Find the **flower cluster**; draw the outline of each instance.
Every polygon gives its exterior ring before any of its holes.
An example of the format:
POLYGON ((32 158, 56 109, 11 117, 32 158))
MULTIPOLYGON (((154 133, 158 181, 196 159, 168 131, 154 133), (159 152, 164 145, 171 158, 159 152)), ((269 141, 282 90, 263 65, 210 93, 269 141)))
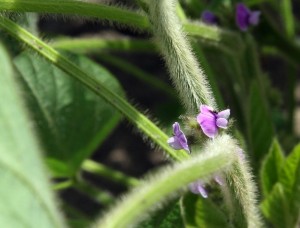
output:
MULTIPOLYGON (((215 111, 210 107, 206 105, 200 105, 200 112, 196 118, 199 125, 205 135, 213 139, 218 133, 219 128, 226 129, 228 124, 228 120, 230 113, 230 109, 227 109, 220 112, 215 111)), ((180 128, 178 121, 173 124, 173 136, 169 138, 167 142, 173 149, 178 150, 183 149, 190 153, 190 150, 186 136, 180 128)), ((197 181, 189 184, 189 188, 193 194, 199 194, 206 199, 208 196, 204 184, 202 180, 197 180, 197 181)), ((213 178, 219 185, 223 185, 224 182, 221 176, 217 175, 213 178)))
MULTIPOLYGON (((254 26, 258 24, 261 12, 259 11, 251 11, 246 5, 242 3, 238 3, 236 6, 236 11, 235 15, 236 23, 240 30, 243 31, 247 31, 250 26, 254 26)), ((217 25, 219 21, 218 17, 212 12, 207 10, 206 10, 202 12, 201 16, 201 20, 205 23, 211 25, 217 25)))

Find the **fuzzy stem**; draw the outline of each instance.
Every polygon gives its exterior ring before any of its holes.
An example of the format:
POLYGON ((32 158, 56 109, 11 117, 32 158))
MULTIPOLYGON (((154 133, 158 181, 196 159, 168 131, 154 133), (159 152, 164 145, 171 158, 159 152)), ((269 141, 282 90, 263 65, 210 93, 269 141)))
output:
POLYGON ((238 148, 232 141, 228 141, 228 136, 222 136, 216 138, 213 142, 209 141, 205 146, 203 151, 191 159, 176 164, 172 167, 166 168, 154 176, 145 180, 140 186, 139 188, 135 189, 126 197, 110 212, 96 223, 95 227, 111 228, 128 227, 138 221, 142 214, 143 214, 159 202, 171 196, 173 192, 178 190, 201 177, 201 179, 209 177, 215 173, 221 171, 226 171, 228 168, 236 158, 234 151, 238 148))
POLYGON ((114 181, 114 182, 123 184, 126 186, 136 186, 139 184, 139 180, 135 178, 128 176, 127 176, 121 172, 114 170, 104 165, 91 160, 85 160, 83 163, 81 168, 85 171, 90 173, 100 175, 98 176, 104 177, 110 180, 110 181, 114 181))
POLYGON ((109 20, 137 28, 143 30, 150 25, 146 17, 130 10, 124 9, 118 7, 110 6, 102 4, 98 4, 75 0, 47 0, 43 1, 39 0, 0 0, 0 11, 32 12, 49 13, 70 14, 74 14, 86 17, 93 17, 93 18, 109 20))
POLYGON ((229 217, 237 221, 233 222, 236 226, 243 226, 245 225, 249 228, 258 228, 263 227, 263 225, 257 204, 257 198, 256 194, 257 192, 257 188, 254 182, 254 177, 252 176, 250 168, 244 154, 239 154, 237 159, 228 173, 227 178, 231 192, 232 196, 231 195, 232 200, 236 202, 234 209, 232 206, 232 202, 230 203, 229 208, 231 209, 231 213, 229 217), (241 206, 242 211, 238 210, 241 206), (239 216, 240 212, 243 216, 239 216), (240 218, 244 216, 244 218, 240 218))
POLYGON ((0 17, 0 27, 17 39, 25 43, 32 49, 75 79, 79 81, 96 94, 100 96, 119 111, 126 116, 128 120, 146 135, 154 142, 165 150, 169 156, 178 161, 188 158, 188 154, 183 150, 179 151, 174 150, 167 144, 168 136, 163 132, 152 122, 124 99, 112 91, 107 88, 100 82, 94 79, 94 77, 83 71, 65 57, 45 43, 41 40, 22 28, 11 20, 4 17, 0 17))
POLYGON ((152 28, 154 32, 154 35, 160 48, 161 52, 164 57, 169 70, 171 78, 176 88, 183 103, 189 112, 193 113, 199 108, 200 104, 206 104, 217 109, 215 101, 210 88, 209 87, 204 73, 199 66, 191 50, 191 48, 182 30, 182 27, 176 13, 176 2, 172 0, 153 0, 149 7, 149 17, 152 23, 152 28))
MULTIPOLYGON (((123 25, 127 25, 143 31, 150 31, 151 26, 147 17, 137 12, 112 6, 100 4, 95 4, 82 1, 66 0, 0 0, 0 12, 26 12, 49 13, 69 15, 76 15, 104 20, 108 20, 119 23, 123 25)), ((184 31, 193 36, 214 42, 221 42, 230 43, 234 51, 240 46, 240 37, 235 33, 220 29, 213 26, 209 26, 201 23, 196 23, 184 22, 183 27, 184 31)))

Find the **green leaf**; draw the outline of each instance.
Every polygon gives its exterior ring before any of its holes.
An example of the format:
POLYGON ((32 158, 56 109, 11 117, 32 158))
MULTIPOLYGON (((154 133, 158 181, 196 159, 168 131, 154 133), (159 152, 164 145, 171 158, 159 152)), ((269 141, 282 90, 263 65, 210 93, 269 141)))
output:
MULTIPOLYGON (((108 135, 118 123, 120 119, 120 114, 102 99, 86 88, 77 81, 69 77, 62 71, 55 66, 50 64, 45 60, 34 55, 26 53, 23 53, 15 59, 14 62, 21 75, 24 89, 24 93, 35 121, 35 124, 41 138, 42 144, 46 151, 49 165, 55 176, 72 176, 79 168, 83 160, 89 157, 96 148, 108 135)), ((88 59, 82 56, 74 55, 71 59, 78 66, 96 76, 96 78, 117 94, 125 96, 119 84, 107 70, 88 59)))
POLYGON ((261 186, 264 194, 266 196, 271 193, 273 187, 279 179, 279 174, 284 162, 284 155, 278 141, 274 139, 271 147, 267 155, 263 161, 260 173, 261 182, 261 186))
POLYGON ((151 217, 140 223, 137 227, 144 228, 152 228, 156 227, 163 228, 171 228, 169 227, 176 228, 180 228, 184 227, 180 212, 180 207, 178 201, 178 199, 176 199, 171 202, 167 205, 156 211, 154 215, 151 215, 151 217))
POLYGON ((300 164, 300 144, 298 144, 287 158, 285 163, 284 168, 280 174, 279 179, 279 181, 283 186, 285 190, 286 197, 287 197, 289 201, 289 205, 291 213, 290 218, 291 216, 292 224, 296 225, 297 221, 299 221, 300 215, 300 164))
POLYGON ((1 44, 0 46, 0 146, 0 220, 0 227, 45 227, 53 228, 64 227, 64 223, 56 207, 54 198, 50 190, 50 185, 47 180, 45 169, 42 164, 41 152, 34 134, 32 130, 32 123, 24 107, 22 98, 19 86, 15 80, 11 62, 8 57, 1 44))
POLYGON ((247 109, 248 108, 247 112, 248 114, 248 121, 249 135, 248 135, 252 152, 253 153, 254 165, 258 168, 260 162, 269 149, 273 138, 274 133, 272 121, 270 117, 270 113, 260 89, 257 81, 253 80, 250 88, 250 92, 247 109))
POLYGON ((205 199, 200 196, 191 193, 187 193, 182 199, 182 212, 184 219, 185 223, 185 227, 189 228, 204 227, 214 228, 221 227, 228 227, 227 219, 224 213, 209 199, 205 199))
POLYGON ((262 202, 261 207, 263 213, 266 218, 272 223, 274 227, 283 228, 287 228, 291 227, 288 220, 289 212, 290 214, 288 202, 285 196, 284 190, 283 186, 279 183, 278 183, 273 187, 272 191, 264 201, 262 202))

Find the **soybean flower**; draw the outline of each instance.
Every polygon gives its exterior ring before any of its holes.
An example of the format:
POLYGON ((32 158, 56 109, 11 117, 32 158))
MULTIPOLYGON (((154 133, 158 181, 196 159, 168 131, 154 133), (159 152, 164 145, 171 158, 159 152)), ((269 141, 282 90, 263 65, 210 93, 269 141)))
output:
POLYGON ((201 20, 205 23, 210 25, 214 25, 218 24, 218 19, 216 15, 210 11, 206 10, 202 12, 201 16, 201 20))
POLYGON ((207 198, 208 196, 207 191, 205 190, 203 182, 201 180, 197 180, 197 181, 190 183, 188 186, 191 192, 195 194, 200 194, 203 198, 207 198))
POLYGON ((214 138, 218 133, 218 128, 222 128, 225 129, 227 128, 228 120, 230 113, 230 109, 222 110, 224 111, 218 112, 214 111, 212 108, 206 105, 201 105, 200 108, 200 113, 197 117, 197 121, 205 135, 206 135, 211 138, 214 138))
POLYGON ((188 152, 190 152, 189 148, 185 134, 181 131, 180 126, 178 122, 175 122, 173 125, 173 134, 174 136, 169 138, 167 142, 173 148, 177 150, 183 149, 187 151, 188 152))
POLYGON ((247 30, 249 26, 258 24, 261 12, 259 11, 251 11, 245 4, 241 3, 238 3, 236 7, 236 22, 241 31, 245 31, 247 30))

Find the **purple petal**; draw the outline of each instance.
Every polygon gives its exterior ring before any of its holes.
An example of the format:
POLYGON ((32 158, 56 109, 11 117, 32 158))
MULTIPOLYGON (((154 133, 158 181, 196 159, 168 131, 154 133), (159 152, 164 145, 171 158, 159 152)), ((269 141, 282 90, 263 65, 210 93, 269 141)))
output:
POLYGON ((260 11, 255 11, 251 12, 251 13, 248 20, 250 21, 248 22, 252 25, 257 25, 259 22, 260 17, 261 13, 260 11))
POLYGON ((245 159, 245 155, 243 150, 240 148, 238 148, 237 152, 240 159, 243 159, 241 160, 245 159))
POLYGON ((216 125, 220 128, 226 129, 227 127, 228 122, 227 119, 223 118, 218 118, 216 122, 216 125))
POLYGON ((183 149, 183 147, 182 147, 180 142, 179 141, 176 136, 172 137, 167 140, 167 142, 173 149, 178 150, 183 149))
POLYGON ((241 31, 245 31, 247 30, 250 24, 249 23, 249 19, 251 12, 243 3, 238 3, 236 7, 236 22, 241 31))
POLYGON ((198 188, 198 192, 200 193, 203 198, 207 198, 208 196, 207 192, 203 186, 199 184, 197 187, 198 188))
POLYGON ((174 136, 168 139, 168 144, 173 148, 177 150, 182 149, 186 150, 186 151, 190 152, 189 148, 185 134, 181 131, 180 126, 178 122, 175 122, 173 125, 173 130, 174 136))
POLYGON ((192 183, 191 182, 188 186, 191 192, 195 194, 200 194, 203 198, 207 198, 208 196, 207 192, 204 187, 203 182, 201 180, 197 180, 199 181, 196 181, 192 183))
POLYGON ((209 107, 211 106, 204 105, 200 105, 200 112, 203 114, 205 114, 210 116, 214 116, 213 110, 214 112, 213 108, 209 107))
POLYGON ((225 185, 224 184, 224 180, 221 176, 217 175, 214 177, 214 180, 221 186, 225 185))
POLYGON ((219 118, 223 118, 228 119, 230 115, 230 109, 225 109, 227 110, 224 110, 218 113, 217 116, 219 118))
POLYGON ((207 10, 203 11, 201 15, 201 19, 204 23, 212 25, 214 25, 218 23, 218 19, 215 14, 214 14, 210 11, 207 10))
POLYGON ((174 135, 177 135, 181 133, 180 126, 178 122, 175 122, 173 125, 173 131, 174 135))
POLYGON ((216 135, 218 131, 215 118, 214 116, 207 115, 200 113, 197 117, 197 121, 199 124, 201 128, 205 135, 206 135, 211 138, 214 138, 216 135))

